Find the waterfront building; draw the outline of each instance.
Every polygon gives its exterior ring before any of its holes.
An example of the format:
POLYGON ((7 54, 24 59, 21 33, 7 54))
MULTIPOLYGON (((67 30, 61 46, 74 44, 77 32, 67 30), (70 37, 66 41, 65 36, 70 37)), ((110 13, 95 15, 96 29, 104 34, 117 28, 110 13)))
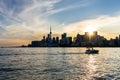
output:
POLYGON ((66 38, 67 34, 65 33, 64 33, 61 35, 62 39, 66 38))
POLYGON ((89 32, 85 32, 85 34, 83 35, 77 34, 77 35, 73 40, 72 42, 72 37, 67 37, 67 33, 63 33, 61 36, 61 39, 58 38, 60 37, 52 37, 52 30, 50 25, 50 31, 47 36, 48 37, 43 36, 43 39, 35 41, 32 41, 31 44, 28 45, 28 47, 60 47, 58 46, 63 47, 70 47, 72 46, 77 47, 81 47, 85 46, 84 47, 88 46, 89 42, 91 45, 91 46, 104 47, 110 47, 108 46, 112 47, 116 47, 120 46, 120 35, 114 39, 107 40, 107 39, 103 37, 105 36, 101 36, 97 34, 99 33, 96 31, 95 30, 91 36, 89 32))
POLYGON ((120 46, 120 40, 118 35, 118 46, 120 46))
POLYGON ((59 44, 59 37, 56 37, 56 43, 59 44))
POLYGON ((60 41, 60 46, 66 46, 64 47, 71 46, 72 42, 72 37, 67 37, 67 35, 68 34, 64 33, 60 36, 62 37, 60 41))
POLYGON ((85 42, 87 42, 91 40, 89 32, 85 32, 85 42))
POLYGON ((81 42, 83 41, 82 35, 78 34, 77 35, 75 39, 75 42, 76 46, 81 46, 81 42))

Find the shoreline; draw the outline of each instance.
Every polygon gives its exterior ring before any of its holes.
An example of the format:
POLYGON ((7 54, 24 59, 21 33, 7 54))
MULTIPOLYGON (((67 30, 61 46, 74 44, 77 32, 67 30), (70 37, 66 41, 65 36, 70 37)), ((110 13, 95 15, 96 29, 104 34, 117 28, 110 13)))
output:
MULTIPOLYGON (((23 47, 19 46, 13 47, 9 46, 11 47, 0 47, 1 48, 87 48, 85 47, 23 47)), ((93 47, 96 48, 120 48, 120 47, 93 47)))

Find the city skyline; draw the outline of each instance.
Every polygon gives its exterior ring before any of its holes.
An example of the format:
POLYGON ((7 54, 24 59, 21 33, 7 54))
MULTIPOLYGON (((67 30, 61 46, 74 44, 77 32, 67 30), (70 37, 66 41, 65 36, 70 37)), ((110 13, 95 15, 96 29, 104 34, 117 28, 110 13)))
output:
POLYGON ((21 45, 21 47, 120 47, 120 35, 113 39, 112 37, 110 40, 108 40, 103 36, 99 35, 97 31, 94 31, 90 30, 90 32, 88 27, 88 30, 83 34, 78 34, 80 33, 76 34, 76 36, 74 37, 66 35, 68 34, 66 33, 61 34, 61 37, 57 36, 53 36, 54 33, 52 31, 51 25, 49 31, 49 32, 46 37, 45 34, 41 40, 36 40, 30 41, 32 42, 26 45, 22 44, 24 45, 21 45))
POLYGON ((51 26, 53 30, 54 36, 62 36, 59 34, 66 33, 71 36, 74 37, 75 37, 77 33, 82 34, 87 31, 99 31, 99 34, 103 36, 108 39, 113 38, 114 38, 120 34, 119 29, 120 31, 120 7, 119 3, 120 1, 114 0, 90 0, 92 1, 86 0, 39 0, 8 0, 0 0, 0 46, 16 46, 29 43, 33 40, 38 40, 42 39, 42 36, 48 33, 48 28, 51 24, 51 26))

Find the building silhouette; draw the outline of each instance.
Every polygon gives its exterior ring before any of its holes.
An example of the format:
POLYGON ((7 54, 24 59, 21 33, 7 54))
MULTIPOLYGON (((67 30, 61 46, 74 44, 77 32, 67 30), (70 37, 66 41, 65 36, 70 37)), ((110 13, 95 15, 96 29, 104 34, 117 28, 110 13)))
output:
POLYGON ((95 30, 91 36, 89 32, 85 32, 84 35, 82 35, 78 33, 76 36, 76 37, 73 38, 69 36, 68 38, 67 33, 65 33, 61 34, 61 39, 58 37, 53 37, 52 34, 52 29, 50 25, 50 30, 46 38, 44 35, 42 40, 32 41, 31 44, 28 44, 28 47, 86 47, 90 44, 92 45, 90 46, 99 47, 120 47, 120 35, 114 39, 110 38, 112 39, 108 40, 103 36, 97 34, 99 33, 96 31, 95 30))
POLYGON ((72 37, 67 37, 67 33, 64 33, 60 36, 62 37, 60 41, 60 46, 64 47, 68 47, 72 45, 72 37))

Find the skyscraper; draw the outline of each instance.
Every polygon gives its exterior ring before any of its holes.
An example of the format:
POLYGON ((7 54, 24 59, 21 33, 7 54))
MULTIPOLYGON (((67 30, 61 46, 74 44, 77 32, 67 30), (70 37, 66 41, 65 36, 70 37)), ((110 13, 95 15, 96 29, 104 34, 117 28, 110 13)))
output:
POLYGON ((66 38, 67 34, 65 33, 61 35, 62 39, 66 38))
POLYGON ((120 34, 119 36, 119 44, 118 44, 120 48, 120 34))
POLYGON ((89 32, 85 32, 85 40, 86 42, 90 41, 91 37, 90 39, 90 36, 89 32))
POLYGON ((94 31, 93 33, 93 37, 96 37, 98 35, 97 31, 94 31))
POLYGON ((94 31, 92 37, 92 41, 96 43, 97 43, 98 39, 98 32, 96 31, 94 31))
POLYGON ((120 39, 120 34, 119 36, 119 41, 120 39))

